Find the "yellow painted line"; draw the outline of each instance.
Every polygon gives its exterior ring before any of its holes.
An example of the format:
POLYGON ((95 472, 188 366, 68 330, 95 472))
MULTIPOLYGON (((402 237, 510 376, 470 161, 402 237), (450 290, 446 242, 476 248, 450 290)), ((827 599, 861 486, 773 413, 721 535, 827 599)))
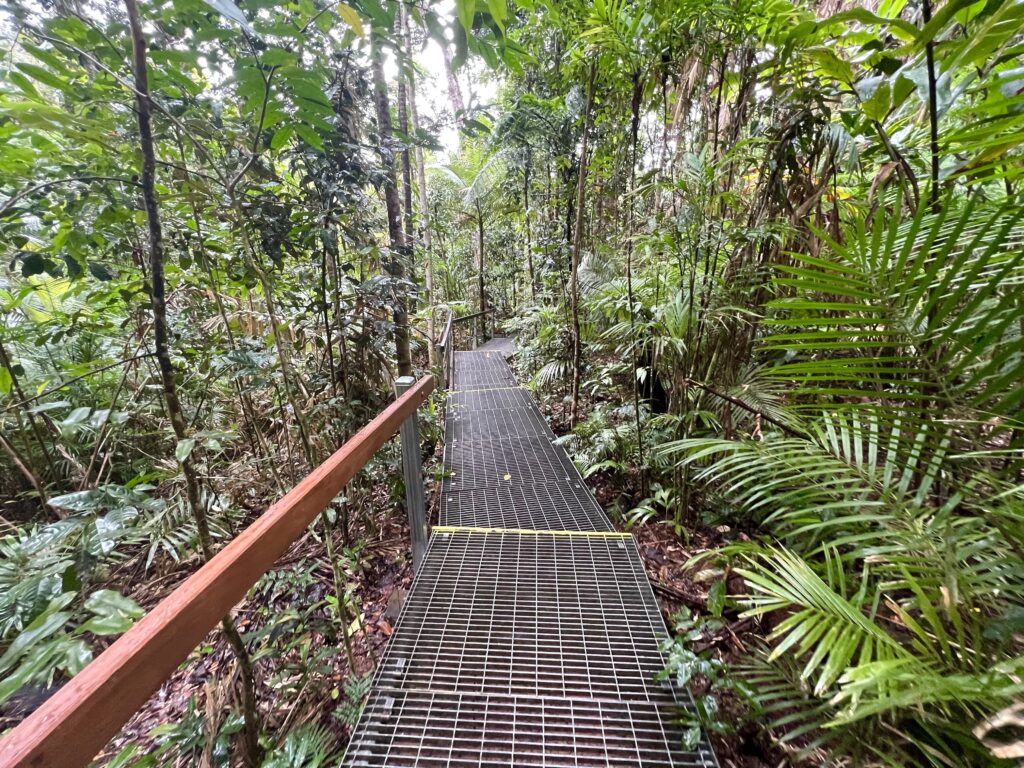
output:
POLYGON ((554 530, 518 529, 475 527, 443 526, 434 526, 431 531, 439 533, 483 533, 534 535, 572 536, 587 537, 632 538, 632 534, 613 531, 576 531, 554 530))

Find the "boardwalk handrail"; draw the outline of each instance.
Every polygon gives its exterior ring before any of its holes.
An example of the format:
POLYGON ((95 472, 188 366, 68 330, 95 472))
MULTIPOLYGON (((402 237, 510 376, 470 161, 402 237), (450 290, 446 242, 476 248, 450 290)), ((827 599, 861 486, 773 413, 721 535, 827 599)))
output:
POLYGON ((451 376, 453 368, 454 354, 454 344, 453 331, 455 319, 453 310, 449 308, 444 328, 437 346, 437 356, 440 360, 441 368, 442 386, 447 389, 451 386, 451 376))
POLYGON ((398 398, 140 620, 134 626, 0 741, 0 767, 79 768, 87 764, 188 656, 204 637, 245 595, 375 453, 417 409, 435 388, 433 377, 427 376, 398 398))
POLYGON ((496 308, 488 308, 488 309, 470 314, 454 318, 454 323, 460 323, 476 319, 482 316, 494 313, 496 308))
POLYGON ((473 324, 472 340, 474 350, 480 342, 480 327, 477 320, 483 317, 483 335, 486 339, 487 333, 487 316, 495 313, 495 308, 491 307, 471 314, 455 318, 455 324, 472 320, 473 324))

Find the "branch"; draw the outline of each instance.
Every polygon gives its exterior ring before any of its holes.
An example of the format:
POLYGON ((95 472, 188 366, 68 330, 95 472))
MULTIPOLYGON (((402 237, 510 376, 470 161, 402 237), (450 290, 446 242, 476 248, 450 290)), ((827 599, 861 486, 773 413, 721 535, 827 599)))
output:
POLYGON ((80 182, 108 181, 129 184, 137 187, 141 186, 138 182, 127 178, 107 176, 77 176, 43 182, 27 188, 9 198, 0 209, 0 216, 6 215, 14 206, 18 202, 28 196, 53 186, 69 183, 80 182))
POLYGON ((42 483, 40 479, 35 475, 24 460, 20 456, 14 447, 0 431, 0 446, 37 492, 41 504, 45 510, 48 503, 48 498, 42 483))
POLYGON ((255 130, 249 157, 246 162, 229 182, 227 186, 227 194, 229 198, 234 199, 235 188, 252 166, 259 154, 259 146, 270 98, 272 81, 278 67, 273 67, 264 80, 264 94, 257 126, 255 130))
POLYGON ((88 60, 130 92, 136 99, 143 98, 148 99, 150 106, 158 111, 184 135, 194 147, 197 153, 207 161, 212 169, 217 175, 219 181, 226 186, 227 180, 221 175, 217 166, 203 144, 172 114, 155 100, 147 93, 143 93, 130 82, 115 72, 92 54, 62 39, 50 36, 35 28, 27 27, 40 39, 70 50, 79 56, 88 60))
POLYGON ((4 410, 12 410, 16 408, 25 406, 35 401, 67 387, 76 382, 82 380, 98 373, 142 359, 154 356, 154 352, 147 352, 127 359, 118 361, 99 367, 81 375, 72 378, 60 384, 45 390, 37 395, 7 405, 4 410))
POLYGON ((686 377, 684 380, 686 384, 693 386, 740 408, 750 413, 779 428, 789 435, 795 437, 807 437, 803 433, 790 427, 759 410, 749 405, 734 397, 717 391, 711 387, 703 383, 686 377))

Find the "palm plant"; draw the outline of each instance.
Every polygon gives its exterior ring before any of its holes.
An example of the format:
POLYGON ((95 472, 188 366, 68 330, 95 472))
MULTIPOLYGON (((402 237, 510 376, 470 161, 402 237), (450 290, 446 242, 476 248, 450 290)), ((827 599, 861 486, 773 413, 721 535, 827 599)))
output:
POLYGON ((1010 204, 992 205, 976 196, 962 203, 949 199, 935 212, 922 208, 910 216, 888 209, 850 224, 820 255, 793 254, 774 283, 780 297, 770 303, 761 352, 778 360, 766 374, 791 388, 786 430, 768 429, 757 439, 690 438, 665 444, 661 450, 692 469, 710 500, 719 497, 768 536, 761 541, 728 549, 751 592, 738 598, 748 616, 768 618, 772 626, 762 660, 747 669, 774 726, 789 740, 866 765, 989 765, 999 761, 971 729, 1021 694, 1018 672, 1024 661, 1015 626, 1024 608, 1024 493, 1019 413, 1024 365, 1020 284, 1024 277, 1021 208, 1010 204))
MULTIPOLYGON (((477 310, 482 314, 488 311, 486 282, 485 278, 487 259, 485 237, 486 217, 485 202, 497 183, 504 159, 504 151, 489 153, 482 147, 475 147, 471 150, 467 145, 458 162, 448 166, 437 166, 439 170, 454 184, 462 201, 463 209, 473 220, 475 231, 474 243, 477 277, 477 310)), ((474 321, 474 337, 479 340, 481 326, 486 337, 487 319, 485 314, 479 319, 474 321)))

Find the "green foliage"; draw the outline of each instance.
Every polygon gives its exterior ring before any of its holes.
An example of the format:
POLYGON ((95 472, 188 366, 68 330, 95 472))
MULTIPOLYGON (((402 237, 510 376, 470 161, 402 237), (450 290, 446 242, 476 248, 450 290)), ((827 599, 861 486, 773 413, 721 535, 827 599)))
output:
POLYGON ((666 668, 662 676, 670 678, 679 689, 692 689, 699 684, 699 689, 693 696, 694 710, 684 709, 680 712, 681 722, 685 729, 684 746, 688 751, 696 749, 704 733, 726 734, 732 731, 734 724, 721 709, 720 696, 725 690, 743 698, 751 698, 751 692, 743 683, 733 679, 725 663, 709 650, 698 650, 706 642, 708 635, 720 628, 721 621, 693 616, 688 609, 684 608, 672 617, 675 634, 671 640, 665 641, 662 651, 666 658, 666 668))
POLYGON ((0 658, 0 673, 3 677, 0 686, 0 704, 4 703, 25 687, 36 685, 46 688, 54 684, 59 675, 70 677, 83 669, 92 659, 92 652, 82 636, 99 636, 116 635, 125 632, 144 613, 135 602, 113 590, 98 590, 91 593, 81 606, 75 606, 77 592, 63 592, 53 599, 16 633, 7 633, 2 646, 4 650, 0 658))
POLYGON ((854 750, 851 734, 889 730, 888 747, 907 761, 947 764, 965 754, 966 764, 990 764, 991 753, 968 728, 1013 701, 1021 652, 1010 635, 990 630, 1021 610, 1024 588, 1019 517, 1024 502, 1017 476, 1016 422, 1007 418, 1019 396, 1019 300, 1011 287, 1020 280, 1018 211, 1010 205, 987 209, 973 201, 947 200, 937 214, 876 216, 872 229, 856 220, 816 258, 797 253, 776 282, 786 297, 773 302, 762 349, 793 351, 769 372, 791 383, 799 432, 753 440, 693 438, 668 443, 661 448, 695 470, 694 478, 736 506, 736 511, 782 539, 788 547, 755 544, 731 550, 753 595, 740 599, 750 616, 776 616, 758 681, 783 661, 800 663, 762 697, 766 712, 798 708, 802 717, 780 716, 774 723, 792 741, 821 730, 809 747, 854 750), (799 686, 801 704, 785 696, 799 686))
MULTIPOLYGON (((460 299, 456 290, 417 295, 427 257, 420 242, 398 256, 417 265, 417 281, 393 278, 383 267, 391 258, 380 191, 387 159, 409 146, 436 147, 433 118, 398 138, 381 136, 373 116, 366 37, 383 33, 402 74, 413 71, 411 44, 395 34, 397 3, 251 5, 223 0, 176 0, 141 5, 153 115, 157 212, 162 223, 169 351, 186 433, 172 431, 154 348, 147 217, 141 192, 140 140, 127 18, 122 4, 59 6, 9 2, 0 19, 5 58, 0 67, 0 415, 0 680, 0 702, 69 680, 105 642, 96 638, 122 633, 139 614, 125 594, 158 598, 199 564, 201 518, 209 525, 214 550, 232 537, 391 400, 397 309, 460 299), (191 464, 201 484, 196 504, 188 501, 181 464, 191 464)), ((337 650, 323 639, 347 638, 359 601, 343 578, 333 608, 320 587, 291 574, 257 589, 252 600, 278 602, 276 612, 252 608, 260 623, 244 640, 273 672, 265 680, 287 705, 303 690, 329 695, 337 650), (309 595, 301 609, 287 598, 309 595)), ((233 715, 213 722, 194 708, 159 736, 164 746, 143 763, 197 763, 210 746, 214 765, 228 764, 239 723, 233 715)), ((454 29, 460 54, 490 52, 512 59, 514 51, 496 25, 509 21, 508 9, 493 3, 465 30, 427 4, 412 10, 414 33, 448 43, 454 29)), ((314 764, 335 748, 312 726, 285 734, 271 765, 314 764)), ((336 539, 355 538, 347 515, 336 539)), ((426 367, 426 343, 415 346, 426 367)), ((140 758, 129 746, 122 762, 140 758)))
POLYGON ((634 507, 623 515, 623 525, 628 530, 654 520, 671 512, 675 505, 675 491, 670 487, 664 487, 659 483, 652 486, 651 490, 652 494, 642 500, 634 507))
MULTIPOLYGON (((157 577, 195 562, 200 530, 184 499, 180 463, 194 464, 215 543, 224 542, 391 399, 395 318, 408 308, 419 355, 426 318, 487 303, 518 337, 520 375, 553 401, 571 394, 575 374, 588 412, 563 440, 584 468, 617 481, 630 528, 666 517, 681 538, 702 521, 724 522, 747 538, 707 557, 734 564, 751 592, 727 598, 723 579, 708 597, 713 615, 737 604, 764 635, 763 647, 730 671, 697 650, 704 625, 684 618, 684 641, 668 649, 674 674, 735 689, 748 680, 773 736, 821 765, 994 765, 1013 748, 984 734, 1019 698, 1024 440, 1022 149, 1021 3, 1002 0, 844 7, 835 15, 788 0, 456 1, 450 17, 434 2, 407 6, 414 38, 450 48, 451 111, 385 135, 372 117, 367 38, 389 49, 411 95, 418 75, 391 2, 253 4, 178 0, 144 7, 173 365, 188 429, 184 438, 171 432, 153 359, 135 105, 126 53, 131 47, 120 6, 45 7, 14 1, 0 24, 7 54, 0 68, 0 388, 0 526, 0 643, 5 695, 72 675, 92 654, 92 635, 120 633, 137 615, 115 576, 157 577), (426 211, 410 211, 410 246, 391 254, 379 192, 404 149, 427 154, 426 211), (442 158, 432 134, 450 117, 462 144, 442 158), (476 88, 456 114, 459 78, 493 79, 496 88, 476 88), (381 267, 397 259, 410 269, 404 279, 381 267)), ((365 693, 363 677, 328 685, 329 654, 358 630, 359 605, 340 567, 358 569, 359 544, 333 509, 322 520, 351 545, 325 594, 307 561, 269 577, 256 591, 258 626, 245 639, 260 658, 283 658, 268 683, 279 696, 343 697, 341 720, 350 723, 365 693)), ((228 761, 237 717, 211 723, 195 707, 161 732, 155 758, 128 747, 121 762, 228 761)), ((313 724, 291 729, 268 759, 273 766, 324 762, 335 745, 313 724)), ((393 455, 381 455, 369 474, 392 477, 393 455)), ((704 729, 719 728, 710 698, 700 717, 704 729)))
POLYGON ((332 747, 335 738, 327 729, 313 722, 299 727, 289 732, 279 747, 263 761, 263 768, 317 768, 328 764, 333 752, 332 747))
MULTIPOLYGON (((514 178, 537 180, 513 201, 543 260, 530 300, 512 325, 520 334, 520 367, 541 391, 563 396, 572 377, 570 225, 576 201, 583 94, 591 64, 598 70, 582 253, 578 257, 585 391, 594 404, 564 441, 582 467, 644 477, 623 521, 631 527, 668 517, 686 537, 685 523, 708 519, 743 531, 742 542, 706 556, 735 565, 750 593, 731 597, 765 635, 764 647, 734 669, 757 692, 758 712, 779 741, 820 765, 994 765, 1021 752, 1011 733, 1000 744, 985 723, 1008 722, 1022 647, 1010 627, 1020 613, 1024 572, 1021 487, 1024 338, 1022 297, 1020 8, 998 1, 922 8, 902 3, 846 8, 828 19, 791 2, 687 3, 524 3, 523 27, 512 30, 539 58, 512 81, 492 140, 528 163, 514 178), (528 194, 544 195, 546 216, 526 216, 528 194)), ((723 580, 708 601, 718 614, 726 603, 723 580)))
POLYGON ((608 403, 598 403, 586 420, 577 426, 572 434, 559 440, 570 452, 576 462, 583 467, 584 476, 607 470, 623 470, 630 457, 631 446, 635 446, 635 424, 631 419, 631 410, 625 406, 616 407, 608 403))
POLYGON ((352 676, 346 680, 344 688, 344 699, 335 711, 335 717, 341 722, 350 728, 354 728, 361 714, 372 684, 373 679, 371 675, 361 676, 352 676))

